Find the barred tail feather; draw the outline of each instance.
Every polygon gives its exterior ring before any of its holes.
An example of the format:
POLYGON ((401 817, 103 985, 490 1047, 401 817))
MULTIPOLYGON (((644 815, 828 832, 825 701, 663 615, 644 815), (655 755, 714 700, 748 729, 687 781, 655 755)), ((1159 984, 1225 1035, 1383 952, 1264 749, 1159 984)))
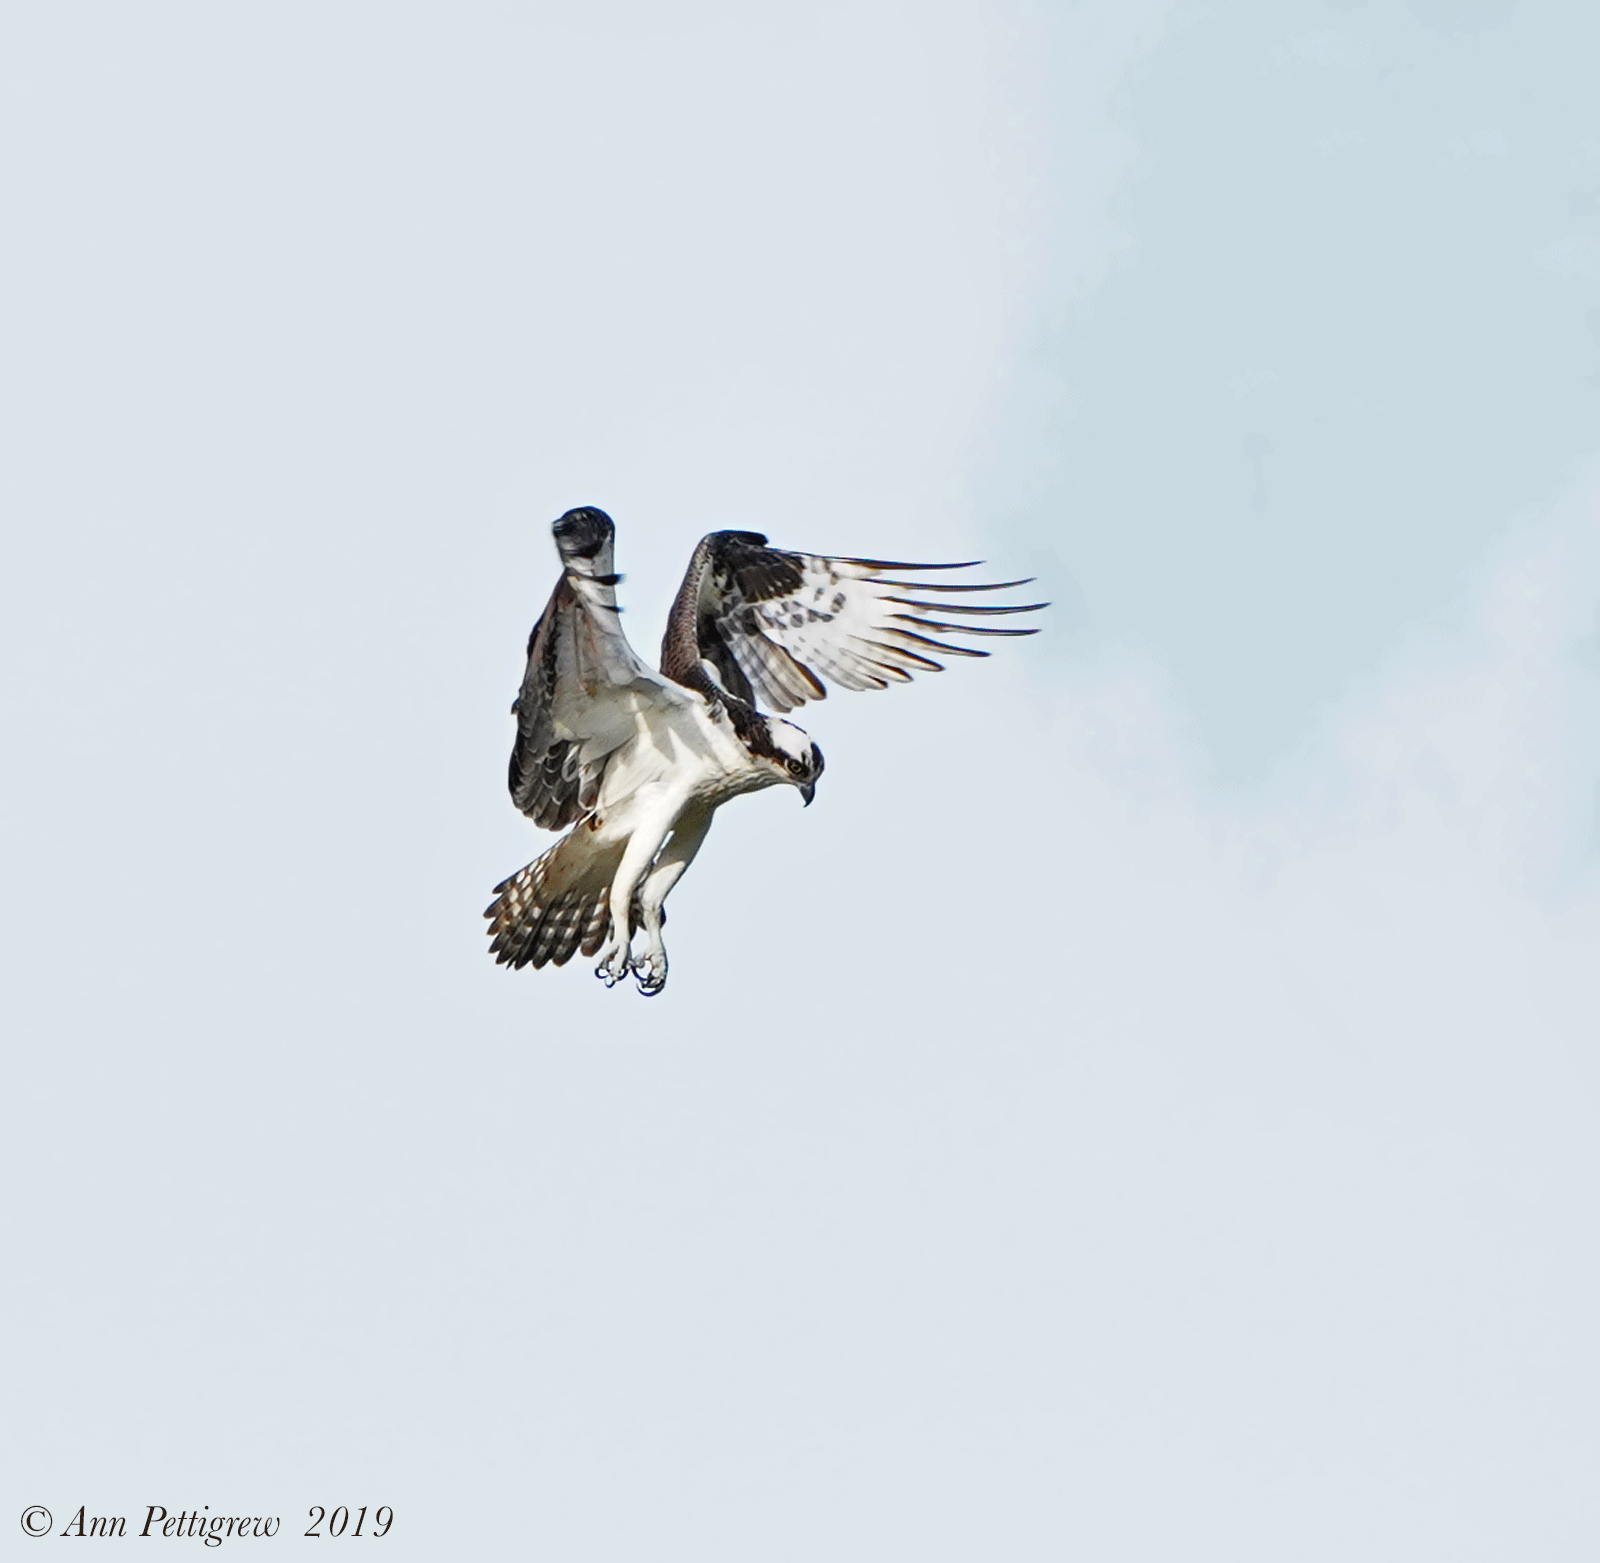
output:
POLYGON ((517 968, 525 966, 565 965, 577 952, 587 957, 598 953, 610 930, 608 887, 619 862, 624 842, 596 850, 585 820, 536 860, 495 886, 496 897, 484 914, 490 921, 491 951, 497 962, 517 968))

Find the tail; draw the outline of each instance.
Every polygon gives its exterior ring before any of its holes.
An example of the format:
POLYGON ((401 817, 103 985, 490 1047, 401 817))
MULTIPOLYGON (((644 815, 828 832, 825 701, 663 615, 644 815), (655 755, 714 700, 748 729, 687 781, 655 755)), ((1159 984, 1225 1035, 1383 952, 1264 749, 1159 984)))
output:
POLYGON ((498 963, 514 967, 564 965, 578 952, 590 957, 598 952, 610 931, 608 887, 619 863, 624 842, 597 849, 585 819, 544 854, 496 886, 496 898, 483 914, 490 920, 491 952, 498 963))

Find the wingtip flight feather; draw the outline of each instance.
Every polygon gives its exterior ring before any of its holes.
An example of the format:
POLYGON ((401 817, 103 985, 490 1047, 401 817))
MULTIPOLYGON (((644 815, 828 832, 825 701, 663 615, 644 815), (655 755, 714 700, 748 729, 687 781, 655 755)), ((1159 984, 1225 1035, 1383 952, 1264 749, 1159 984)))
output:
POLYGON ((871 584, 886 586, 897 590, 945 593, 970 593, 1005 590, 1031 584, 1037 579, 1032 577, 1002 582, 965 582, 961 583, 928 581, 902 582, 872 576, 871 584))
POLYGON ((973 568, 983 564, 983 560, 940 563, 928 563, 857 558, 842 558, 838 562, 876 571, 891 570, 936 571, 973 568))
POLYGON ((1038 624, 1025 630, 1002 629, 998 624, 944 624, 938 619, 924 619, 908 613, 896 613, 893 618, 902 619, 909 624, 920 624, 924 629, 943 630, 948 635, 1038 635, 1038 624))
POLYGON ((1046 603, 1034 603, 1010 605, 943 604, 922 602, 906 598, 892 597, 885 600, 901 606, 937 613, 954 613, 977 616, 990 615, 1007 615, 1038 611, 1050 605, 1046 603))

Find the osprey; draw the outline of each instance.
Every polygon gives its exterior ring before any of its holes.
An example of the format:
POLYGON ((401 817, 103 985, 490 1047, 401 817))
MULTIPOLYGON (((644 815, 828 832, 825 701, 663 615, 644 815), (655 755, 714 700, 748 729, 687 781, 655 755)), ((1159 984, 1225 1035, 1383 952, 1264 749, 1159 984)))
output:
POLYGON ((658 674, 642 663, 619 627, 612 520, 589 506, 568 511, 552 527, 564 572, 530 637, 525 677, 512 709, 518 725, 508 773, 512 799, 539 827, 570 830, 551 849, 497 886, 487 916, 496 961, 513 967, 563 965, 576 953, 601 956, 595 972, 610 987, 632 974, 647 996, 665 986, 664 902, 701 847, 716 809, 733 797, 780 783, 794 786, 809 806, 824 763, 821 751, 798 726, 758 709, 759 702, 781 713, 826 694, 823 679, 851 690, 878 689, 942 667, 927 652, 985 657, 986 652, 933 639, 922 632, 1023 636, 1037 631, 946 622, 942 615, 989 616, 1035 611, 1046 604, 931 603, 909 594, 994 592, 1028 582, 905 584, 884 572, 963 570, 972 564, 927 565, 820 556, 774 549, 760 533, 720 530, 697 545, 669 616, 658 674))

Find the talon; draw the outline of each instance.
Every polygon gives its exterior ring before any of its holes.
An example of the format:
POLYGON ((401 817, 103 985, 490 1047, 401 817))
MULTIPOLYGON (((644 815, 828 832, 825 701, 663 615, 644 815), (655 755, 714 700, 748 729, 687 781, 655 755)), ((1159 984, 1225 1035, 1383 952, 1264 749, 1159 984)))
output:
POLYGON ((667 980, 668 964, 665 951, 658 938, 647 941, 646 946, 632 962, 633 972, 641 993, 647 996, 654 996, 660 992, 667 980))
POLYGON ((611 950, 603 952, 595 970, 595 975, 610 988, 626 978, 632 969, 632 964, 626 951, 611 950))

